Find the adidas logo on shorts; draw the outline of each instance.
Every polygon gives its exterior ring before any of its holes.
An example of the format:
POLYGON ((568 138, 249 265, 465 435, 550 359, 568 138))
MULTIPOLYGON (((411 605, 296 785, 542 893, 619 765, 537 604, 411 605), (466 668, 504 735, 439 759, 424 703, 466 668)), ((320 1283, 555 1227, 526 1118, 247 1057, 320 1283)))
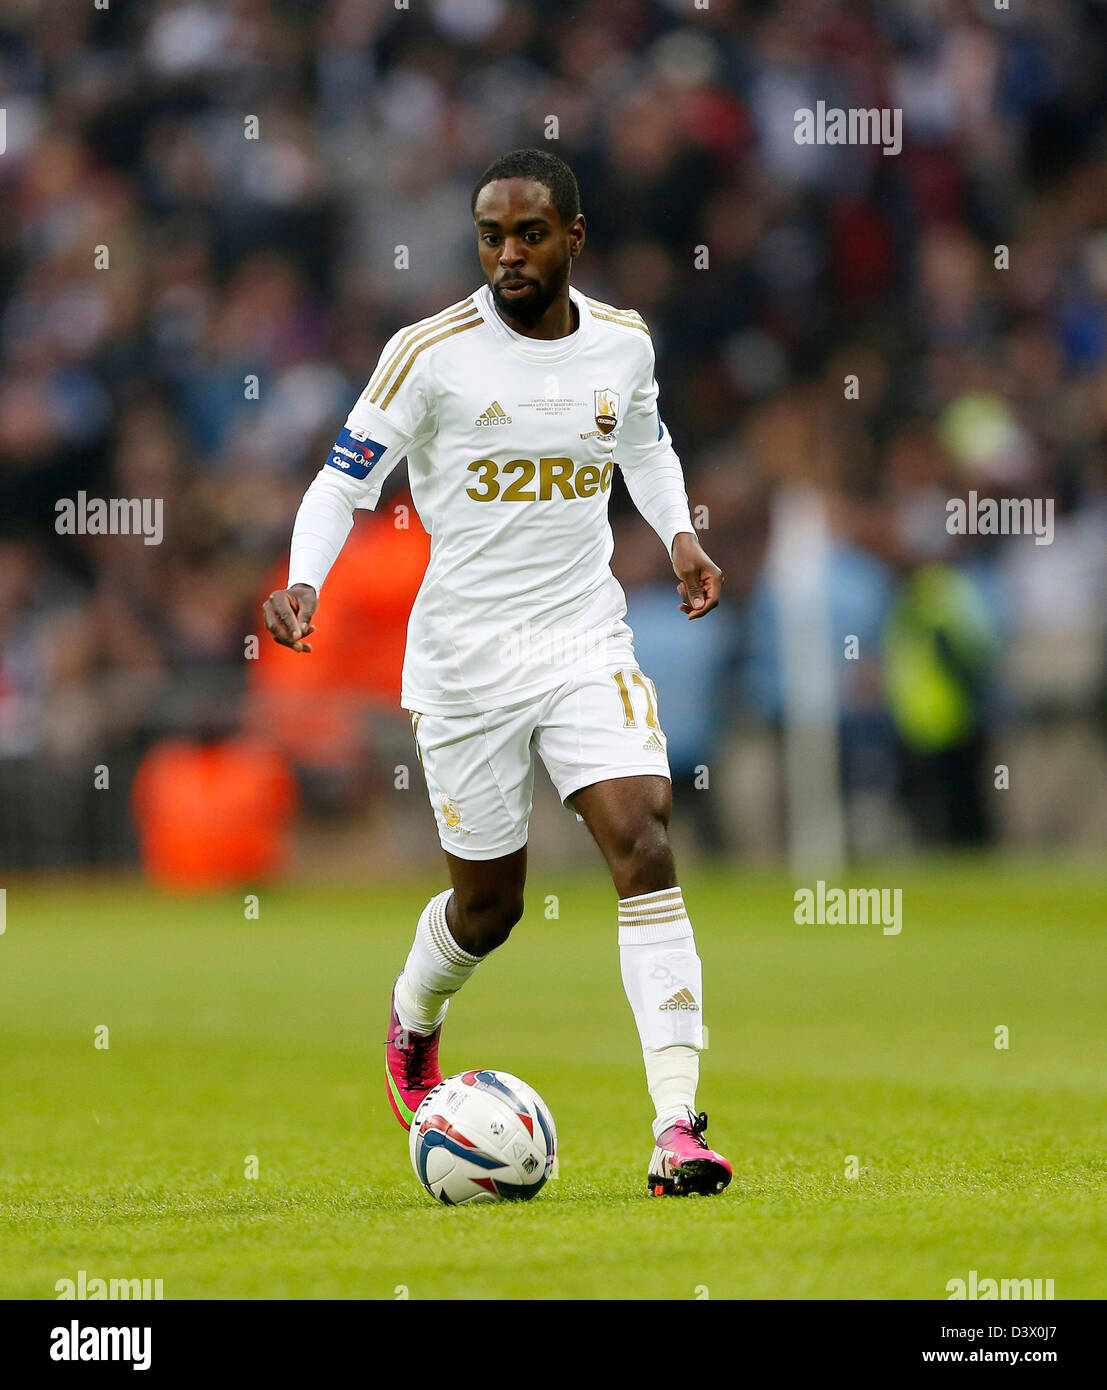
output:
POLYGON ((699 1006, 690 990, 686 988, 682 988, 668 1000, 659 1006, 659 1011, 699 1011, 699 1006))
POLYGON ((643 751, 654 751, 665 752, 664 748, 656 732, 652 732, 649 738, 643 745, 643 751))
POLYGON ((483 413, 476 418, 475 422, 476 426, 485 426, 504 425, 512 423, 512 418, 506 414, 498 401, 494 401, 483 413))

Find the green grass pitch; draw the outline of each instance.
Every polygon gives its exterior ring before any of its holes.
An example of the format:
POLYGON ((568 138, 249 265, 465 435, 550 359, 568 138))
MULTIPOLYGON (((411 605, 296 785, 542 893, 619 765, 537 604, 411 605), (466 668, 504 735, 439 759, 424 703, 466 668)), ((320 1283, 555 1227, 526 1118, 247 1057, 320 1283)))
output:
POLYGON ((690 872, 684 885, 704 964, 711 1049, 703 1057, 700 1103, 711 1115, 710 1139, 734 1162, 735 1181, 718 1199, 652 1200, 644 1193, 650 1118, 636 1034, 619 978, 613 889, 600 875, 531 872, 527 914, 510 943, 479 970, 452 1008, 442 1043, 446 1071, 500 1066, 529 1080, 551 1105, 560 1131, 560 1174, 533 1203, 439 1207, 417 1185, 381 1079, 389 986, 405 955, 416 913, 441 881, 261 889, 259 919, 245 920, 242 895, 171 900, 134 885, 8 886, 6 933, 0 937, 0 1297, 51 1299, 59 1278, 162 1278, 165 1298, 634 1298, 944 1299, 951 1278, 1052 1277, 1058 1300, 1107 1295, 1102 935, 1107 892, 1088 868, 968 862, 866 872, 848 881, 903 887, 903 934, 885 937, 878 926, 795 926, 785 875, 690 872), (558 895, 557 920, 544 916, 547 894, 558 895), (94 1047, 96 1027, 108 1027, 109 1048, 94 1047), (995 1048, 998 1026, 1009 1028, 1009 1048, 995 1048))

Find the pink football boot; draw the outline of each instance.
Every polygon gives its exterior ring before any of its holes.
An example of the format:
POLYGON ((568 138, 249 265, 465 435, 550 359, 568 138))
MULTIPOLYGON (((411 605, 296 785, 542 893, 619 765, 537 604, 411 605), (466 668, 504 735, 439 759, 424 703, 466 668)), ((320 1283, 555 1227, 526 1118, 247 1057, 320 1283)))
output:
POLYGON ((707 1125, 707 1113, 695 1114, 689 1109, 689 1119, 672 1125, 657 1138, 649 1166, 648 1177, 649 1195, 654 1196, 714 1195, 723 1191, 732 1179, 732 1168, 726 1159, 708 1147, 703 1135, 707 1125))
POLYGON ((409 1130, 416 1110, 427 1094, 443 1080, 437 1058, 441 1026, 428 1036, 404 1030, 396 1013, 394 984, 389 1032, 386 1041, 386 1062, 385 1071, 389 1103, 404 1130, 409 1130))

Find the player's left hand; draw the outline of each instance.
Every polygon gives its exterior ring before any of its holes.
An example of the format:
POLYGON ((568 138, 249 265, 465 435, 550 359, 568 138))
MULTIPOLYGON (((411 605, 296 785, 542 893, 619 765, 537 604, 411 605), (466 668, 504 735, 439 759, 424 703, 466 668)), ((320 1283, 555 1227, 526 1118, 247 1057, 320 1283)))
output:
POLYGON ((709 559, 694 533, 682 532, 677 535, 672 545, 672 559, 674 571, 680 581, 677 587, 681 600, 680 609, 691 619, 702 617, 718 605, 724 581, 723 571, 709 559))

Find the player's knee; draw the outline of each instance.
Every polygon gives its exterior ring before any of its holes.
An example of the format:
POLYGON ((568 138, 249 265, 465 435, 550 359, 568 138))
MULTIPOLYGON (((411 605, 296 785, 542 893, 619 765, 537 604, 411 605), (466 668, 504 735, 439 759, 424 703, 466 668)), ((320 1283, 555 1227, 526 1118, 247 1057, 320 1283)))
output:
POLYGON ((461 946, 473 955, 485 955, 504 943, 523 914, 523 890, 505 889, 494 896, 471 898, 458 904, 459 928, 458 939, 461 946))
POLYGON ((623 898, 656 891, 671 886, 675 881, 674 859, 668 836, 668 816, 659 810, 628 824, 618 835, 612 851, 612 869, 619 896, 623 898))

